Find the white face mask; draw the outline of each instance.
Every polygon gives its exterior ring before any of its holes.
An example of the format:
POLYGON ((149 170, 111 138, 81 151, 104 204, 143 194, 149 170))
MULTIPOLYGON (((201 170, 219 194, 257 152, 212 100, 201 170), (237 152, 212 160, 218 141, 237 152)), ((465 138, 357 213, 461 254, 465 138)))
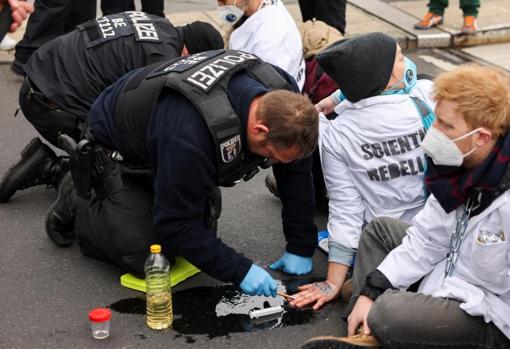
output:
POLYGON ((239 20, 242 16, 244 13, 244 11, 235 5, 235 1, 234 0, 234 5, 228 5, 218 6, 217 9, 220 19, 228 24, 233 24, 239 20))
POLYGON ((474 152, 477 148, 476 146, 464 155, 454 142, 465 138, 479 131, 482 128, 478 128, 469 132, 464 135, 452 140, 435 127, 431 127, 428 131, 421 145, 425 152, 432 160, 436 165, 453 166, 459 167, 463 164, 464 158, 474 152))

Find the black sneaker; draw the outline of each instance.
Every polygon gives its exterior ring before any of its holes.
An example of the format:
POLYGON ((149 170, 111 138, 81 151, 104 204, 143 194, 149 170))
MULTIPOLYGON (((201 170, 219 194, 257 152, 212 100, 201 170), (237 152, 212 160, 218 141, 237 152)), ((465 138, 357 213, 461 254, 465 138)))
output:
POLYGON ((14 60, 10 68, 12 72, 19 76, 24 77, 26 76, 26 74, 23 67, 25 65, 21 63, 15 60, 14 60))
POLYGON ((268 173, 265 178, 265 183, 266 187, 274 196, 279 197, 279 193, 277 185, 276 180, 272 171, 268 173))
POLYGON ((0 202, 5 203, 14 195, 16 191, 28 188, 33 186, 45 184, 49 186, 57 186, 59 182, 66 170, 66 166, 63 165, 64 159, 57 157, 53 150, 41 142, 40 138, 34 138, 25 147, 21 153, 21 159, 10 167, 3 177, 0 183, 0 202))
POLYGON ((45 224, 46 232, 52 241, 59 246, 63 247, 70 246, 74 241, 74 224, 76 213, 76 191, 70 173, 68 173, 62 180, 58 189, 58 193, 57 198, 50 207, 46 215, 45 224))

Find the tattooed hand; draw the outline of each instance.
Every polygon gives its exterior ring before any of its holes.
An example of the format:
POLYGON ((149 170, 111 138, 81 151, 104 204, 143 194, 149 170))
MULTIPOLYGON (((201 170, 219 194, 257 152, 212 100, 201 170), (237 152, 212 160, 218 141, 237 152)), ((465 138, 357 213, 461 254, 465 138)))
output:
POLYGON ((300 292, 294 295, 295 299, 290 303, 291 306, 300 308, 312 303, 315 303, 312 309, 317 310, 324 304, 336 298, 339 294, 340 288, 328 280, 320 282, 315 282, 315 283, 302 286, 299 288, 300 292))

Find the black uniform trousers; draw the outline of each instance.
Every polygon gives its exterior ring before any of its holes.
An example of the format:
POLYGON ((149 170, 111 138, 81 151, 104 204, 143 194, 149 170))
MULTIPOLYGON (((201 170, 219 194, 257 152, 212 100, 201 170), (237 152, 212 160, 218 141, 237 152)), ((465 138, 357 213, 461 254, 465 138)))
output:
MULTIPOLYGON (((99 259, 114 264, 125 272, 129 272, 139 277, 144 277, 144 263, 149 251, 150 245, 159 241, 154 230, 152 204, 154 196, 150 179, 141 176, 122 174, 122 185, 110 192, 96 190, 89 200, 78 198, 75 225, 75 234, 79 241, 81 252, 87 256, 99 259)), ((165 245, 162 251, 168 251, 165 245)))
POLYGON ((299 4, 302 16, 303 22, 314 19, 320 20, 337 29, 343 34, 345 33, 346 21, 346 4, 347 0, 299 0, 299 4))
MULTIPOLYGON (((91 199, 78 198, 75 225, 75 234, 78 239, 82 253, 90 257, 102 260, 114 264, 124 272, 128 272, 139 277, 144 278, 144 263, 150 251, 150 245, 157 243, 161 245, 163 251, 172 263, 173 256, 167 252, 173 250, 167 241, 163 241, 156 232, 153 223, 153 206, 154 194, 151 174, 134 174, 122 168, 119 173, 122 185, 108 191, 101 189, 95 189, 91 199)), ((217 231, 217 221, 221 213, 221 193, 218 187, 213 189, 204 214, 204 225, 213 231, 217 231)))
MULTIPOLYGON (((126 11, 135 11, 135 5, 133 0, 102 0, 101 3, 101 10, 104 15, 108 15, 126 11)), ((142 7, 142 11, 150 14, 159 16, 161 17, 165 17, 164 12, 164 0, 141 0, 142 7)))
POLYGON ((58 139, 59 133, 64 133, 78 141, 80 138, 82 123, 79 117, 61 110, 44 96, 31 81, 27 76, 21 87, 19 98, 19 103, 24 115, 27 119, 43 137, 53 145, 59 148, 58 139))
POLYGON ((75 29, 76 26, 96 17, 96 0, 35 0, 35 10, 29 18, 26 30, 22 40, 16 45, 15 52, 15 65, 21 66, 25 64, 32 53, 45 43, 57 37, 75 29))

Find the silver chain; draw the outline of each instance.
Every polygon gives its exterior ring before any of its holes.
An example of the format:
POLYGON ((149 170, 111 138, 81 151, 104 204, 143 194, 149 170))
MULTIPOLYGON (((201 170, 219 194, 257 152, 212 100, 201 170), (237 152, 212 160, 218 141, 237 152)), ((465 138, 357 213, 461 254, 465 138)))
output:
POLYGON ((482 193, 480 192, 476 200, 469 198, 459 214, 457 216, 456 226, 450 240, 449 252, 447 258, 445 269, 445 277, 451 276, 456 266, 460 251, 460 248, 465 235, 469 219, 473 211, 479 207, 481 203, 481 197, 482 193))

